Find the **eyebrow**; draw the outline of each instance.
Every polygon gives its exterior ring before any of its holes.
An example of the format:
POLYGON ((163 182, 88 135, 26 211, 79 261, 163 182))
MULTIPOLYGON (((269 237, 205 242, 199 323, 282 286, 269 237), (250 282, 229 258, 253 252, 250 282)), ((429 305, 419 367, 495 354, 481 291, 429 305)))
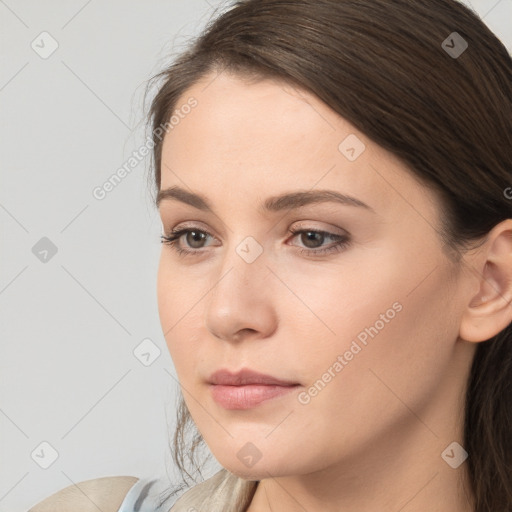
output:
MULTIPOLYGON (((296 209, 311 204, 326 202, 334 202, 345 205, 363 208, 375 213, 374 209, 365 203, 354 197, 331 190, 316 190, 312 191, 298 191, 286 193, 280 195, 267 198, 259 208, 260 212, 277 212, 288 209, 296 209)), ((206 197, 196 193, 190 192, 178 186, 173 186, 159 191, 155 200, 157 208, 163 200, 176 200, 189 205, 203 211, 214 213, 212 206, 206 197)))

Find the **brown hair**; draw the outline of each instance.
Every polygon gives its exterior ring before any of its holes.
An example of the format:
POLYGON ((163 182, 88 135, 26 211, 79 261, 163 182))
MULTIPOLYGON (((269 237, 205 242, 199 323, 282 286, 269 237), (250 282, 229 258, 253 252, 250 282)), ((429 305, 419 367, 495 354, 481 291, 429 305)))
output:
MULTIPOLYGON (((456 0, 253 0, 241 0, 210 22, 202 34, 171 65, 152 80, 163 80, 151 104, 149 116, 154 144, 153 158, 155 193, 160 187, 162 136, 156 133, 178 106, 177 101, 189 87, 213 71, 233 73, 240 77, 277 79, 311 92, 373 141, 400 158, 414 175, 440 195, 443 206, 443 225, 438 233, 443 244, 459 260, 462 253, 479 242, 499 222, 512 217, 512 201, 505 192, 512 184, 512 60, 505 47, 475 13, 456 0), (461 55, 450 54, 449 47, 454 47, 454 37, 460 37, 469 45, 461 55)), ((468 471, 475 500, 475 512, 512 511, 512 349, 512 323, 492 339, 478 344, 468 383, 465 407, 464 447, 469 454, 468 471)), ((183 473, 191 477, 185 466, 185 432, 193 422, 181 396, 173 450, 174 460, 183 473)), ((186 452, 188 461, 201 472, 193 453, 203 439, 194 428, 192 449, 186 452)))

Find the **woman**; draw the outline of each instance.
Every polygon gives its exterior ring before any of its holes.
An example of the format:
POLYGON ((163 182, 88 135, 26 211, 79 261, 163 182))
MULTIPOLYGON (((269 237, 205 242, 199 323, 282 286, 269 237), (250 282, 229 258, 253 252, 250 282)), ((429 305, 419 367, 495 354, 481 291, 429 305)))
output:
POLYGON ((504 46, 470 10, 454 0, 243 0, 212 22, 191 48, 156 78, 163 80, 149 110, 153 133, 156 203, 163 223, 162 250, 158 274, 158 298, 161 323, 182 390, 173 455, 188 484, 202 467, 196 456, 203 440, 223 469, 187 491, 171 506, 171 512, 376 511, 496 512, 512 510, 512 306, 512 61, 504 46))
POLYGON ((512 60, 503 45, 469 9, 452 0, 343 0, 245 0, 216 19, 185 54, 159 76, 163 80, 151 106, 157 200, 163 227, 163 243, 158 278, 160 320, 184 395, 175 438, 175 460, 181 467, 202 438, 224 469, 177 500, 171 511, 316 511, 419 510, 495 512, 512 509, 511 441, 512 437, 512 199, 512 60), (189 452, 183 442, 191 419, 199 431, 189 452))

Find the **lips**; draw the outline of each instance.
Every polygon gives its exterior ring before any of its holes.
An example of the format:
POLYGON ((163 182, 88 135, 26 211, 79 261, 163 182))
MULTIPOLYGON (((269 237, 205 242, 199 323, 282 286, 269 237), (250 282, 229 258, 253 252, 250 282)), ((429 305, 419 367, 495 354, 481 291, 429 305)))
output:
POLYGON ((225 369, 214 372, 210 377, 208 383, 214 400, 220 405, 226 409, 248 409, 256 406, 264 402, 287 394, 299 386, 297 382, 279 379, 270 375, 262 374, 248 369, 244 369, 236 373, 231 372, 225 369))
POLYGON ((243 369, 239 372, 233 373, 227 370, 222 369, 213 373, 210 377, 208 382, 211 384, 215 384, 237 386, 247 385, 252 384, 269 385, 286 386, 297 385, 297 382, 288 381, 276 378, 272 376, 256 372, 249 369, 243 369))

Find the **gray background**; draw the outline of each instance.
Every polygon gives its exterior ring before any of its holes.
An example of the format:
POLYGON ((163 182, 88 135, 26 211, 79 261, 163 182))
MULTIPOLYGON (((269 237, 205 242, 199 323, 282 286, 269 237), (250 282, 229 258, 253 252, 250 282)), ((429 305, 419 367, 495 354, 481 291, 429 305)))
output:
MULTIPOLYGON (((101 201, 92 196, 93 189, 103 184, 145 141, 142 105, 145 82, 183 48, 188 38, 198 33, 221 2, 212 0, 154 0, 150 2, 85 0, 59 1, 0 0, 0 153, 1 157, 0 218, 3 239, 0 254, 0 512, 23 512, 48 495, 75 482, 110 475, 157 476, 174 478, 168 439, 174 424, 174 410, 177 388, 174 369, 161 332, 156 303, 156 275, 160 246, 160 222, 146 184, 150 157, 142 161, 101 201), (33 40, 38 52, 50 51, 52 42, 42 31, 47 31, 59 46, 47 59, 31 47, 33 40), (59 455, 47 469, 40 467, 52 462, 52 449, 40 443, 48 442, 59 455), (138 346, 147 339, 139 350, 147 355, 136 358, 138 346), (53 254, 43 236, 58 250, 53 254)), ((470 0, 474 8, 511 51, 512 47, 512 0, 470 0)))

